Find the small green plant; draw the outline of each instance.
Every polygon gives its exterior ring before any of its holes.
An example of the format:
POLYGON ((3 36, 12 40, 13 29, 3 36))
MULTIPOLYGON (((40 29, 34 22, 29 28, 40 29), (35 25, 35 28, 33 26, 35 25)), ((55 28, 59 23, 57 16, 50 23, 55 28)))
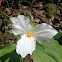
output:
POLYGON ((54 14, 55 16, 57 7, 55 4, 48 3, 50 4, 46 4, 45 6, 45 10, 46 12, 45 13, 48 18, 51 18, 54 14))

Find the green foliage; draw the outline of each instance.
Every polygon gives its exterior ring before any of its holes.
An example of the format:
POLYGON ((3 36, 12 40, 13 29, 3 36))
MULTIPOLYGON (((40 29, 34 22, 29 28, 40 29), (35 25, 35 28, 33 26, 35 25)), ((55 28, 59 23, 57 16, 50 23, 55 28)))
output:
POLYGON ((32 26, 33 27, 34 27, 38 24, 36 23, 31 21, 30 23, 32 26))
POLYGON ((5 30, 7 25, 8 25, 8 19, 2 19, 2 23, 0 27, 1 30, 0 31, 3 30, 5 30))
POLYGON ((62 44, 62 32, 59 32, 58 34, 54 36, 54 39, 58 41, 61 46, 62 44))
POLYGON ((56 12, 57 6, 54 4, 48 3, 50 4, 46 4, 45 7, 46 12, 45 13, 48 18, 51 18, 54 14, 55 16, 56 12))
POLYGON ((4 39, 2 40, 9 40, 9 37, 7 36, 2 38, 4 39))
POLYGON ((59 40, 62 35, 62 33, 60 31, 58 34, 54 36, 54 39, 59 40))
MULTIPOLYGON (((15 37, 15 36, 12 32, 11 29, 9 32, 8 30, 8 35, 11 37, 15 37)), ((21 37, 19 35, 18 34, 16 37, 18 41, 21 37)))
POLYGON ((21 37, 18 35, 15 37, 19 40, 21 37))
MULTIPOLYGON (((52 38, 51 42, 46 42, 39 44, 40 43, 36 43, 36 49, 33 53, 33 62, 62 62, 62 58, 61 60, 62 56, 62 46, 58 44, 58 42, 53 39, 52 38)), ((0 62, 22 62, 22 60, 21 56, 16 53, 15 48, 16 50, 16 45, 14 44, 7 44, 4 46, 0 46, 0 62)))
POLYGON ((32 62, 62 62, 62 58, 61 60, 62 56, 62 46, 58 44, 58 42, 53 39, 52 38, 51 42, 47 42, 43 43, 43 48, 44 46, 45 50, 39 45, 36 46, 36 49, 33 54, 33 59, 34 61, 32 62))
POLYGON ((4 46, 0 46, 0 57, 4 56, 4 55, 13 51, 16 47, 16 45, 14 44, 7 44, 4 46))
POLYGON ((0 45, 0 62, 21 62, 23 60, 19 57, 21 56, 17 54, 15 49, 16 47, 16 45, 14 44, 8 44, 6 45, 1 47, 0 45))
POLYGON ((8 34, 11 38, 12 37, 16 36, 12 33, 11 29, 9 32, 8 30, 8 34))
POLYGON ((29 17, 29 18, 31 22, 31 13, 27 11, 26 11, 29 17))
POLYGON ((2 19, 3 22, 5 26, 9 25, 6 23, 8 23, 8 19, 2 19))
POLYGON ((31 13, 27 11, 28 17, 29 15, 30 23, 32 26, 33 27, 34 27, 38 24, 36 23, 31 21, 31 13))

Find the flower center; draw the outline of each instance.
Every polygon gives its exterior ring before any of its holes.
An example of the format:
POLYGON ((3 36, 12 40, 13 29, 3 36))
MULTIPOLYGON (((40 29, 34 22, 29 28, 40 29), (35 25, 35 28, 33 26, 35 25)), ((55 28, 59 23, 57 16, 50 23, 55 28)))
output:
POLYGON ((32 32, 27 32, 27 34, 25 34, 29 37, 32 37, 33 33, 32 35, 32 32))

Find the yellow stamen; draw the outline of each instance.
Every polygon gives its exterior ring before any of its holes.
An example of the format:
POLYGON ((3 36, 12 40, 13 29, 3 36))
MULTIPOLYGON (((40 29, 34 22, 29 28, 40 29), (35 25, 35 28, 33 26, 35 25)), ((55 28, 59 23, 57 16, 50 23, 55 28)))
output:
POLYGON ((32 32, 27 32, 27 34, 25 34, 29 37, 32 37, 32 32))

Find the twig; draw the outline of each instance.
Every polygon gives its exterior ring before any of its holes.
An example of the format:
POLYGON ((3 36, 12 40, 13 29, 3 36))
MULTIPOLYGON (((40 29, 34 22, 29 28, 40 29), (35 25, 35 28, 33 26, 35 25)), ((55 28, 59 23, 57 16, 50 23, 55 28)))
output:
POLYGON ((24 58, 22 58, 22 62, 24 62, 24 58))
POLYGON ((12 18, 3 12, 1 10, 0 13, 1 13, 7 17, 10 18, 12 18))

